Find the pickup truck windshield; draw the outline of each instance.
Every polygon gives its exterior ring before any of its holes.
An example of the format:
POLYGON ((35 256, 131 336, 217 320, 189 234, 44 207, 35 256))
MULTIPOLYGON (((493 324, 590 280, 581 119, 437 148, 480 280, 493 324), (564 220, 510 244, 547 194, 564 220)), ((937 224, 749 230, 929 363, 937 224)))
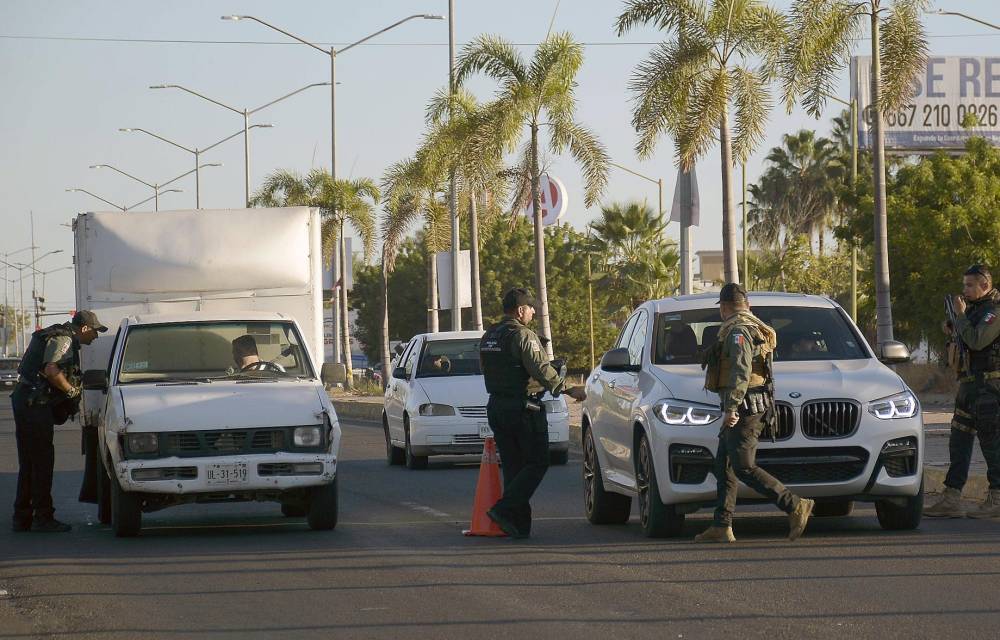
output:
POLYGON ((133 326, 128 330, 118 376, 118 383, 224 379, 249 380, 315 377, 305 355, 301 339, 291 322, 276 322, 226 321, 178 323, 133 326))
MULTIPOLYGON (((777 334, 776 362, 791 361, 862 359, 871 357, 860 343, 862 339, 838 310, 832 308, 777 306, 754 306, 752 310, 756 316, 773 328, 777 334)), ((658 314, 655 321, 653 363, 661 365, 675 365, 701 363, 701 353, 716 341, 721 324, 718 307, 706 309, 690 310, 658 314)))
POLYGON ((426 342, 416 374, 417 378, 481 375, 479 356, 479 339, 464 339, 460 340, 431 340, 426 342))

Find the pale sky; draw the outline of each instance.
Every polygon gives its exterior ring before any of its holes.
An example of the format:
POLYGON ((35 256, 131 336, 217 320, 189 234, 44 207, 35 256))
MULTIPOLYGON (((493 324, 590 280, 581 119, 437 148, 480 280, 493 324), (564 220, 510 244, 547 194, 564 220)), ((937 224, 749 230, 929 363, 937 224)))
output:
MULTIPOLYGON (((329 57, 251 22, 223 22, 218 16, 235 13, 254 15, 319 44, 352 42, 412 13, 446 14, 447 0, 304 1, 228 0, 0 0, 0 77, 4 82, 0 107, 0 254, 29 246, 29 212, 34 211, 37 251, 64 250, 37 263, 43 271, 71 265, 72 236, 66 225, 78 212, 110 209, 83 193, 65 193, 66 188, 84 188, 112 201, 130 205, 152 195, 152 190, 108 170, 88 169, 93 164, 111 164, 150 183, 161 183, 193 168, 193 156, 141 134, 117 132, 122 127, 142 127, 190 147, 204 147, 242 128, 242 117, 180 91, 147 89, 150 84, 181 84, 236 107, 255 107, 308 84, 329 81, 329 57)), ((338 174, 380 180, 387 166, 413 153, 423 131, 424 106, 435 91, 447 85, 447 22, 416 20, 338 57, 338 174)), ((636 160, 627 82, 635 66, 662 37, 651 28, 616 37, 611 26, 623 3, 609 0, 561 0, 554 26, 588 45, 577 91, 579 120, 597 132, 615 162, 665 181, 665 207, 670 205, 676 173, 670 139, 663 139, 652 159, 636 160)), ((253 122, 275 124, 273 129, 255 129, 251 136, 251 187, 278 167, 304 171, 330 165, 330 90, 314 88, 259 113, 253 122)), ((482 33, 498 34, 522 46, 525 57, 546 34, 557 0, 456 0, 456 31, 459 45, 482 33)), ((202 207, 239 208, 243 201, 243 145, 238 137, 204 155, 201 161, 225 164, 202 170, 202 207)), ((998 55, 1000 32, 956 17, 929 15, 925 18, 933 55, 998 55)), ((703 225, 693 232, 693 250, 721 248, 720 158, 715 148, 698 165, 703 225)), ((840 106, 833 102, 819 122, 797 110, 788 116, 780 106, 773 111, 766 139, 748 163, 748 182, 760 173, 762 159, 785 133, 808 127, 825 134, 840 106)), ((600 211, 583 207, 579 172, 569 158, 553 158, 550 170, 567 184, 570 204, 565 220, 580 229, 600 211)), ((613 168, 605 202, 646 197, 655 207, 657 186, 613 168)), ((45 284, 50 311, 74 308, 72 270, 48 275, 45 284)), ((940 6, 1000 24, 1000 3, 990 0, 938 2, 940 6)), ((161 196, 161 209, 194 209, 194 181, 192 175, 174 185, 185 191, 161 196)), ((483 99, 489 99, 494 84, 480 79, 469 86, 483 99)), ((838 93, 849 95, 846 69, 838 93)), ((773 3, 786 9, 789 0, 773 3)))

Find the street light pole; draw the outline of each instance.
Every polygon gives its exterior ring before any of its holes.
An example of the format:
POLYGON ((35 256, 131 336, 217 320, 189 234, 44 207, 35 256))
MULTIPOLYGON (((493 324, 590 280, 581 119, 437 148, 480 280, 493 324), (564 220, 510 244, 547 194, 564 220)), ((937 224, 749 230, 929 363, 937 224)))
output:
POLYGON ((654 178, 613 162, 609 162, 610 165, 657 185, 658 191, 658 201, 659 215, 662 217, 664 213, 663 196, 663 184, 662 179, 654 178))
MULTIPOLYGON (((338 50, 335 46, 324 48, 281 28, 254 16, 248 15, 222 15, 221 20, 234 21, 249 20, 271 29, 329 56, 330 60, 331 114, 331 178, 335 182, 337 178, 336 145, 336 56, 406 22, 417 18, 443 20, 443 16, 424 14, 413 14, 338 50)), ((335 361, 343 361, 347 370, 346 386, 350 389, 352 382, 352 373, 350 340, 347 329, 346 262, 346 243, 343 232, 344 226, 344 217, 334 210, 333 215, 338 225, 339 247, 338 265, 342 286, 335 289, 334 329, 336 334, 334 353, 335 361), (344 342, 342 354, 340 341, 344 342), (339 316, 343 317, 342 323, 339 316)))
POLYGON ((67 192, 79 192, 84 193, 105 203, 124 212, 128 209, 123 205, 119 205, 112 202, 106 199, 87 190, 80 188, 68 188, 64 190, 67 192))
POLYGON ((328 83, 314 83, 307 85, 253 109, 246 108, 240 109, 224 103, 181 85, 171 84, 151 85, 149 89, 178 89, 200 98, 242 116, 244 124, 243 132, 244 136, 245 170, 245 197, 246 207, 250 208, 250 166, 249 117, 255 113, 313 87, 324 86, 328 83))
MULTIPOLYGON (((5 252, 2 262, 4 266, 4 279, 5 283, 4 296, 4 312, 2 320, 4 329, 4 333, 3 354, 8 356, 7 343, 9 339, 9 329, 7 320, 7 316, 9 312, 9 304, 7 292, 7 286, 8 282, 13 288, 13 281, 8 279, 8 268, 18 268, 8 262, 10 257, 26 251, 34 251, 36 247, 33 241, 30 246, 18 249, 11 252, 5 252)), ((18 312, 14 312, 15 336, 15 351, 19 354, 22 352, 20 348, 20 321, 18 316, 18 312)))

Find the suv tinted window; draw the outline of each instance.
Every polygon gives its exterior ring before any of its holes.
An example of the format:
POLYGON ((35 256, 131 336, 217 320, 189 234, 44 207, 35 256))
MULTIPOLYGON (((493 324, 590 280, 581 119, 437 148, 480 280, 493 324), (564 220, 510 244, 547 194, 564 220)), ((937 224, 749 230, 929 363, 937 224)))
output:
POLYGON ((646 341, 647 327, 647 314, 644 310, 637 314, 634 328, 630 339, 628 345, 630 356, 630 364, 635 365, 642 365, 642 352, 646 341))
MULTIPOLYGON (((869 354, 860 343, 861 339, 838 309, 810 307, 761 306, 752 308, 756 316, 776 330, 778 343, 774 361, 840 360, 869 358, 869 354)), ((691 364, 700 362, 702 351, 716 341, 721 323, 718 307, 657 314, 654 331, 655 337, 654 364, 691 364)))
POLYGON ((628 347, 630 337, 638 314, 634 314, 629 317, 626 323, 623 327, 614 346, 616 348, 628 347))

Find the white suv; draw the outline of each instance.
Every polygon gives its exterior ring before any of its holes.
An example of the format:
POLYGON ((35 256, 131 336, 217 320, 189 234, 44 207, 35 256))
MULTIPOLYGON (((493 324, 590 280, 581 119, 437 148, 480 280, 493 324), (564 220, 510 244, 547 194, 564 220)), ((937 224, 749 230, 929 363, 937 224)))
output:
MULTIPOLYGON (((884 365, 910 360, 905 345, 887 342, 878 358, 841 307, 825 297, 776 293, 750 293, 753 312, 777 331, 778 341, 774 369, 780 434, 775 442, 762 436, 756 463, 803 497, 817 499, 815 515, 848 516, 855 500, 874 501, 880 525, 887 529, 913 529, 919 525, 922 510, 923 426, 918 400, 898 375, 884 365)), ((716 293, 647 301, 631 314, 614 345, 588 379, 583 421, 585 504, 587 517, 594 525, 627 522, 633 496, 638 496, 641 527, 649 537, 672 536, 681 533, 685 514, 716 504, 714 464, 721 413, 717 394, 706 391, 700 353, 716 340, 721 323, 716 293)), ((738 495, 741 501, 761 500, 760 496, 742 484, 738 495)))

